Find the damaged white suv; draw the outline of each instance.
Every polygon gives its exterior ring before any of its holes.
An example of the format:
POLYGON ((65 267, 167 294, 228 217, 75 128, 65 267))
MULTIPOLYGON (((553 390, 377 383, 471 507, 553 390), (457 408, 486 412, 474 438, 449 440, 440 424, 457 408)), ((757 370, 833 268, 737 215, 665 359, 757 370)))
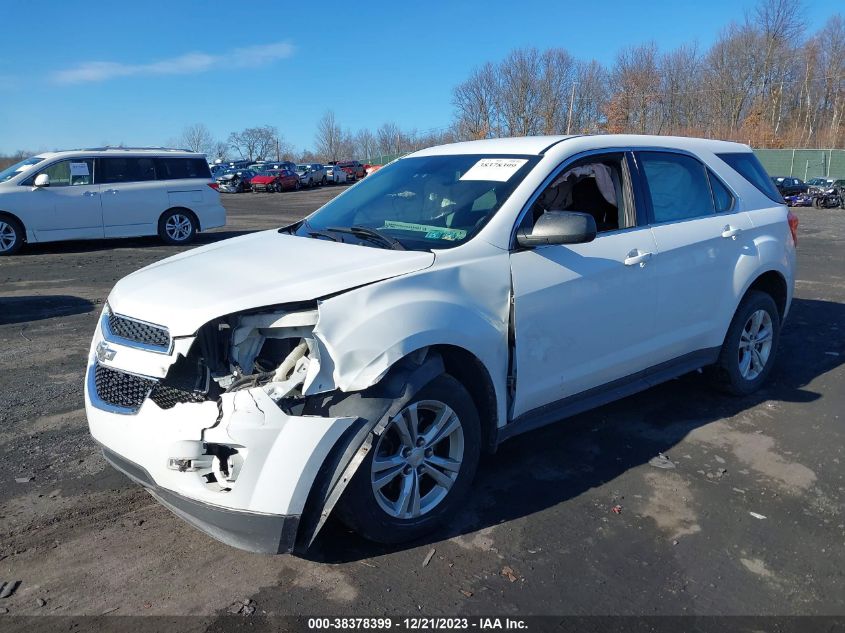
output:
POLYGON ((90 348, 85 395, 90 430, 110 463, 142 485, 179 516, 226 543, 252 551, 285 552, 306 548, 331 512, 366 537, 387 543, 413 539, 431 530, 457 509, 471 486, 480 454, 506 439, 707 365, 720 383, 739 395, 757 390, 770 372, 793 291, 797 223, 747 146, 699 139, 637 136, 583 136, 484 140, 425 149, 388 165, 294 225, 211 244, 153 264, 121 280, 111 292, 90 348))

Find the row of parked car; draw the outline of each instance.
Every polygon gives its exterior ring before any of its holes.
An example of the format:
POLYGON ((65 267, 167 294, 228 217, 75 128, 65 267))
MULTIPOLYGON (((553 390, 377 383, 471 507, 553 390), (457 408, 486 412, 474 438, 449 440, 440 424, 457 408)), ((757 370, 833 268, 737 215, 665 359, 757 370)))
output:
POLYGON ((366 165, 358 161, 344 161, 325 163, 297 164, 289 161, 267 162, 262 161, 246 165, 234 163, 226 165, 213 165, 212 175, 217 183, 219 191, 227 193, 242 193, 247 191, 276 193, 284 191, 318 187, 330 184, 344 184, 357 181, 380 167, 380 165, 366 165))
POLYGON ((772 177, 772 181, 789 206, 813 207, 818 208, 845 208, 845 179, 814 178, 805 182, 798 178, 792 177, 772 177))

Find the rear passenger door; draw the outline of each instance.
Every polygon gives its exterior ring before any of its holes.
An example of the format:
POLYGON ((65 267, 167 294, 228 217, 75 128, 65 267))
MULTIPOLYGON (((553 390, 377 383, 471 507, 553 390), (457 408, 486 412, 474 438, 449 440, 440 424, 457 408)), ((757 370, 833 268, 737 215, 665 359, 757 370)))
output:
POLYGON ((124 237, 156 234, 158 221, 160 214, 168 208, 166 188, 157 179, 155 158, 147 156, 138 157, 122 156, 98 158, 97 180, 100 186, 105 237, 124 237))
POLYGON ((725 317, 735 310, 734 272, 744 257, 757 257, 752 241, 752 224, 748 214, 739 210, 735 197, 728 187, 697 158, 685 153, 652 150, 635 153, 635 160, 646 200, 651 228, 658 250, 653 264, 657 277, 657 320, 658 334, 655 340, 655 363, 669 361, 691 353, 718 348, 723 342, 725 317))

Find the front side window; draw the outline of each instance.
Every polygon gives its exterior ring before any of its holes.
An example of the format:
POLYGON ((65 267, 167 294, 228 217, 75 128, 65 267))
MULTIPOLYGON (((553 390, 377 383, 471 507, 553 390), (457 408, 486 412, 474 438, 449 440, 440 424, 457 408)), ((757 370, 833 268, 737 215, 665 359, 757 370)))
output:
POLYGON ((704 166, 697 160, 690 156, 668 152, 637 152, 637 159, 644 173, 652 209, 654 222, 669 222, 689 219, 713 214, 715 210, 707 173, 704 166))
POLYGON ((34 184, 35 179, 38 175, 45 174, 50 178, 50 187, 90 185, 94 182, 94 159, 75 158, 66 160, 59 161, 39 170, 27 179, 23 184, 30 185, 34 184))
POLYGON ((103 184, 156 180, 156 174, 155 159, 151 157, 108 157, 100 159, 100 166, 98 176, 98 182, 103 184))
POLYGON ((401 159, 383 168, 333 200, 303 221, 289 228, 298 235, 373 245, 378 245, 374 232, 407 249, 420 250, 451 248, 467 241, 490 219, 539 160, 539 156, 441 155, 401 159), (360 231, 349 231, 362 228, 371 234, 367 237, 360 231))
POLYGON ((635 214, 630 194, 628 172, 623 152, 605 155, 595 156, 574 163, 554 178, 533 203, 531 216, 535 222, 545 211, 569 211, 587 213, 593 216, 599 233, 628 228, 635 225, 635 214))

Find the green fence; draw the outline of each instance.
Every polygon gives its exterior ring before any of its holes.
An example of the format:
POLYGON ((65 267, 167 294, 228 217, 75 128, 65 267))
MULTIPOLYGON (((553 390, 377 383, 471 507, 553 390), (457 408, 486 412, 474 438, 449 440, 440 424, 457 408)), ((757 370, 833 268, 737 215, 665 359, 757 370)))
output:
POLYGON ((805 180, 817 177, 825 177, 837 179, 845 178, 845 150, 839 149, 821 149, 817 150, 809 149, 756 149, 755 153, 769 174, 774 177, 779 176, 792 176, 805 180))

